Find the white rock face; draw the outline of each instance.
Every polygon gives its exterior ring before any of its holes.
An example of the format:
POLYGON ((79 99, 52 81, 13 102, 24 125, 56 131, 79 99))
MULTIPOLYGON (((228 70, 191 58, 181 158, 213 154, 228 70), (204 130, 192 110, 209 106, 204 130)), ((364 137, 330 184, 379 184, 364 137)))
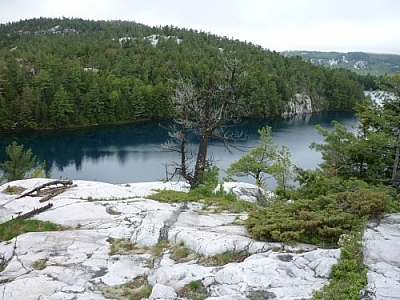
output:
POLYGON ((300 94, 298 93, 294 95, 294 97, 287 104, 286 112, 281 116, 286 117, 290 117, 298 115, 310 114, 314 112, 313 110, 312 101, 309 95, 308 95, 304 93, 300 94))
POLYGON ((153 286, 152 292, 149 298, 150 300, 164 298, 173 298, 177 297, 177 295, 172 287, 166 286, 158 283, 153 286))
MULTIPOLYGON (((323 250, 307 245, 286 245, 256 241, 250 238, 241 222, 247 218, 246 214, 216 213, 202 209, 202 203, 170 204, 160 203, 143 197, 155 193, 154 189, 164 189, 187 190, 187 185, 180 183, 142 183, 126 185, 116 185, 76 180, 76 186, 49 200, 54 206, 32 218, 69 226, 69 231, 27 233, 0 243, 0 264, 5 267, 0 273, 0 300, 17 299, 105 299, 100 287, 121 285, 144 275, 153 289, 149 299, 177 299, 181 288, 193 281, 199 281, 206 291, 209 299, 246 299, 250 293, 259 292, 271 299, 309 299, 314 291, 320 289, 328 282, 330 267, 337 262, 340 250, 323 250), (165 251, 155 258, 148 252, 121 254, 110 253, 110 238, 124 240, 138 246, 152 247, 162 240, 168 239, 171 244, 183 244, 195 254, 192 260, 178 263, 172 259, 171 253, 165 251), (233 262, 220 266, 204 266, 199 263, 199 256, 210 257, 226 252, 230 253, 244 251, 250 255, 242 262, 233 262)), ((32 179, 13 182, 0 187, 0 222, 5 222, 13 217, 44 205, 37 197, 24 197, 20 199, 2 192, 9 185, 31 189, 51 180, 47 179, 32 179)))
POLYGON ((375 91, 364 91, 364 95, 365 97, 369 97, 372 101, 380 105, 382 105, 384 101, 389 100, 394 100, 397 98, 396 95, 390 92, 379 90, 375 91))
POLYGON ((362 293, 361 299, 369 300, 378 299, 400 299, 400 214, 390 215, 384 218, 379 222, 370 222, 364 234, 363 247, 364 245, 364 262, 368 267, 367 277, 368 279, 368 285, 362 293))
MULTIPOLYGON (((266 202, 271 201, 275 197, 274 193, 258 188, 256 185, 242 182, 224 182, 223 185, 223 189, 227 192, 231 192, 236 195, 237 199, 257 204, 262 202, 266 202)), ((221 187, 217 187, 218 190, 221 187)))

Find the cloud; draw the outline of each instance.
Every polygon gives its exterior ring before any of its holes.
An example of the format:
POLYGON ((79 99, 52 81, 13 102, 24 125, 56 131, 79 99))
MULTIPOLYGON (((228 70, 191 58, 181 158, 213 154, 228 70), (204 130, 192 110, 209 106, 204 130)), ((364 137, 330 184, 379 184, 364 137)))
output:
POLYGON ((263 43, 267 44, 270 40, 270 47, 274 49, 285 50, 304 50, 323 49, 326 51, 331 51, 335 49, 339 51, 358 51, 379 50, 380 52, 396 50, 396 46, 391 46, 393 36, 400 36, 400 31, 398 26, 388 27, 385 23, 377 22, 366 24, 362 24, 345 21, 332 21, 310 24, 294 25, 284 26, 270 31, 262 37, 263 43))

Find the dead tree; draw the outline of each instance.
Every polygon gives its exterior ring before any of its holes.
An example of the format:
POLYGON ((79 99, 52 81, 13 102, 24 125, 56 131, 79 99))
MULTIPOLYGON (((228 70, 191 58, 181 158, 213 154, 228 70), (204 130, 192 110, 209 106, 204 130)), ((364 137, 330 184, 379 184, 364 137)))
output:
POLYGON ((202 183, 202 173, 213 164, 213 158, 207 154, 211 139, 218 139, 229 150, 232 145, 231 141, 236 141, 242 138, 242 134, 226 130, 228 124, 236 123, 240 122, 239 113, 241 106, 237 96, 239 78, 238 69, 238 62, 235 60, 226 64, 223 71, 217 71, 215 68, 209 75, 207 86, 202 89, 195 87, 192 82, 179 79, 176 83, 173 98, 177 116, 174 120, 174 125, 169 128, 169 135, 170 139, 162 146, 163 150, 177 152, 180 156, 179 162, 171 162, 166 165, 167 181, 176 176, 183 177, 189 184, 192 190, 197 187, 202 183), (196 139, 200 140, 197 149, 194 149, 192 141, 196 139))

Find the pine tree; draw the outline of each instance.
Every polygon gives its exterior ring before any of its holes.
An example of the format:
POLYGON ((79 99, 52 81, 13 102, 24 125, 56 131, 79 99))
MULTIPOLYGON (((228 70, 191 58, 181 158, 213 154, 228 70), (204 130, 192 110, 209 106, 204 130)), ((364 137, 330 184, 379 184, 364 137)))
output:
POLYGON ((258 130, 260 137, 259 144, 255 147, 250 150, 247 154, 243 155, 240 159, 236 161, 231 164, 227 171, 228 175, 241 177, 248 176, 254 177, 254 178, 258 187, 265 185, 264 179, 267 174, 271 174, 271 168, 273 165, 277 152, 277 147, 274 143, 271 134, 271 127, 267 126, 263 128, 258 130))
POLYGON ((3 171, 3 175, 6 180, 10 182, 11 181, 23 179, 25 178, 27 173, 35 166, 36 162, 36 156, 34 156, 30 147, 27 151, 23 151, 23 145, 19 145, 14 141, 6 147, 6 153, 10 160, 0 163, 0 167, 3 171))

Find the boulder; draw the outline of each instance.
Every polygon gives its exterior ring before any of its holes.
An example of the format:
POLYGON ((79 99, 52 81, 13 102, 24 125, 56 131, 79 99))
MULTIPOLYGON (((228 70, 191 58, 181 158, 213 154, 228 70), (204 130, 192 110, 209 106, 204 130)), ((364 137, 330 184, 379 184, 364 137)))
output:
MULTIPOLYGON (((223 182, 223 189, 227 192, 231 192, 240 200, 246 201, 251 203, 260 204, 268 203, 274 199, 275 195, 273 192, 265 190, 253 184, 242 182, 223 182)), ((216 190, 220 189, 219 185, 216 190)))

